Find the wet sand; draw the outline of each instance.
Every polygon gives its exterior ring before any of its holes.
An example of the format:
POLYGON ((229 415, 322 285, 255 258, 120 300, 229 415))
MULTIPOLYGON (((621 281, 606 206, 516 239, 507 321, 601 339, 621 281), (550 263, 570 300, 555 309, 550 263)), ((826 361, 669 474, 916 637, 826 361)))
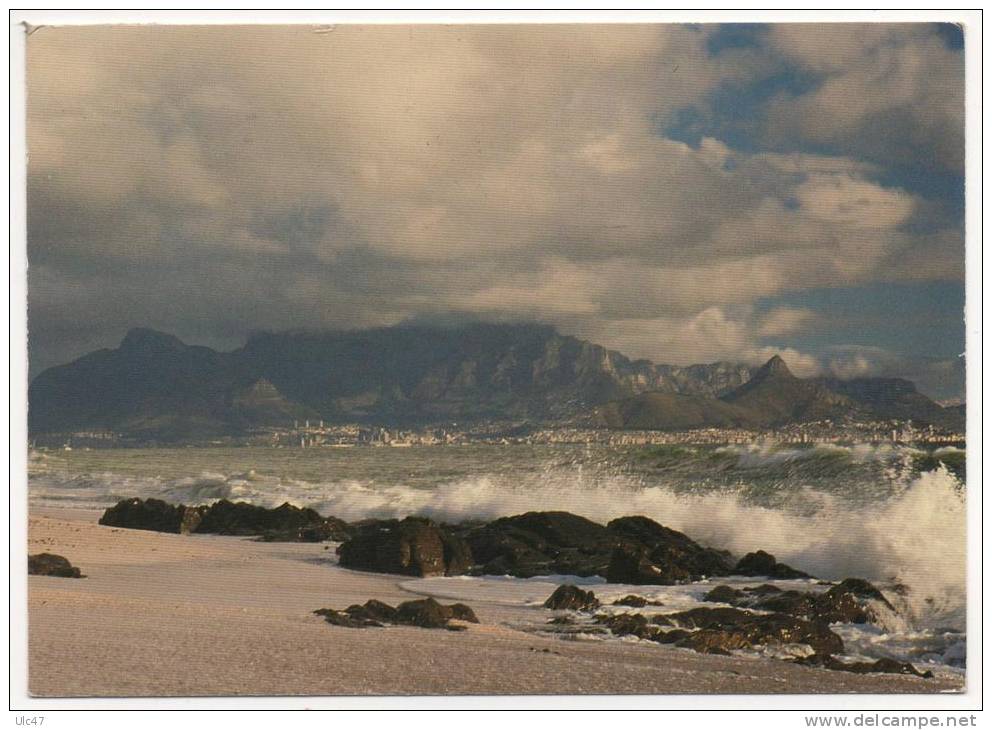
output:
POLYGON ((514 608, 483 602, 471 603, 482 623, 460 632, 401 627, 358 630, 331 626, 311 612, 320 607, 342 608, 374 598, 393 604, 418 597, 400 587, 403 577, 349 571, 338 567, 332 548, 322 544, 261 543, 245 538, 176 535, 98 526, 99 511, 36 509, 29 518, 29 553, 50 552, 65 556, 88 577, 80 580, 34 576, 28 578, 29 690, 36 697, 295 695, 355 695, 797 693, 938 693, 961 688, 956 678, 922 679, 889 675, 858 675, 801 667, 770 659, 710 656, 656 644, 564 640, 539 636, 512 628, 542 609, 514 608))

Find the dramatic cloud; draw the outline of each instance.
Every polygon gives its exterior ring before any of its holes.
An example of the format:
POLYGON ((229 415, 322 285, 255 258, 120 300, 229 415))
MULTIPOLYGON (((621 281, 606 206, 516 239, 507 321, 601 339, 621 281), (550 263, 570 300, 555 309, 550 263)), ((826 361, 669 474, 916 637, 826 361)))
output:
POLYGON ((29 277, 32 369, 114 343, 130 325, 151 325, 209 345, 234 346, 253 328, 370 326, 453 313, 490 319, 537 319, 641 357, 682 364, 717 359, 756 361, 778 351, 803 373, 827 368, 826 347, 790 348, 789 336, 828 321, 801 307, 754 308, 790 292, 897 280, 960 279, 963 265, 962 222, 942 200, 903 181, 891 170, 920 153, 942 174, 961 174, 963 74, 961 52, 947 46, 934 26, 776 26, 760 32, 756 46, 714 52, 719 26, 482 26, 170 27, 42 28, 28 39, 29 277), (687 109, 710 109, 718 95, 782 73, 809 74, 817 80, 805 93, 761 95, 748 149, 710 129, 693 142, 665 131, 687 109))

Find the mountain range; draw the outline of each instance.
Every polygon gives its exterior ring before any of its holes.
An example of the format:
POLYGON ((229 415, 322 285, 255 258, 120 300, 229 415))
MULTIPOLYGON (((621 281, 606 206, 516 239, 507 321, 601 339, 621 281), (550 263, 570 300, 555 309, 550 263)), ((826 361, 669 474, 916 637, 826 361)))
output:
POLYGON ((760 368, 725 362, 681 367, 635 360, 596 344, 559 333, 551 326, 527 324, 473 324, 458 327, 398 326, 365 330, 320 332, 264 332, 251 335, 244 346, 228 353, 186 344, 174 336, 144 328, 130 330, 116 349, 103 349, 40 373, 29 387, 29 428, 32 433, 109 429, 141 438, 178 440, 244 433, 249 427, 286 425, 295 420, 319 418, 331 423, 374 423, 406 426, 512 420, 545 423, 579 423, 619 428, 681 429, 708 426, 764 427, 800 421, 851 416, 907 419, 952 428, 963 415, 956 409, 944 409, 917 391, 910 381, 897 379, 807 380, 796 378, 777 356, 760 368))

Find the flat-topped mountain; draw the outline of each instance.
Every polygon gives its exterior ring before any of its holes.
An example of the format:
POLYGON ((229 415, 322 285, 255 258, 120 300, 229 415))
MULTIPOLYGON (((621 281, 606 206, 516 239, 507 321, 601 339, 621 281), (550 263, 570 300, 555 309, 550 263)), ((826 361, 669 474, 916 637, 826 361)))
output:
POLYGON ((308 418, 334 423, 359 422, 409 426, 525 419, 545 423, 588 422, 589 418, 613 427, 675 429, 714 425, 763 425, 844 412, 881 412, 888 392, 898 393, 898 413, 941 416, 945 412, 904 380, 874 387, 874 381, 813 381, 796 379, 778 357, 759 369, 727 362, 679 367, 631 359, 604 347, 560 333, 550 326, 523 324, 474 324, 458 327, 401 326, 353 331, 256 333, 239 349, 227 353, 185 343, 171 335, 148 329, 130 330, 117 349, 103 349, 40 373, 29 388, 29 426, 32 433, 107 429, 147 438, 174 440, 243 433, 252 426, 277 426, 308 418))
POLYGON ((716 396, 749 380, 752 368, 732 363, 678 367, 631 360, 617 352, 574 337, 561 335, 553 327, 524 324, 474 324, 460 327, 399 326, 357 331, 255 333, 238 351, 226 352, 185 344, 176 337, 149 329, 130 330, 117 349, 100 350, 39 374, 29 388, 29 424, 32 432, 57 432, 85 429, 109 429, 155 438, 190 438, 241 432, 250 426, 291 424, 294 419, 321 418, 329 422, 371 422, 409 425, 506 419, 567 420, 605 402, 651 390, 716 396))

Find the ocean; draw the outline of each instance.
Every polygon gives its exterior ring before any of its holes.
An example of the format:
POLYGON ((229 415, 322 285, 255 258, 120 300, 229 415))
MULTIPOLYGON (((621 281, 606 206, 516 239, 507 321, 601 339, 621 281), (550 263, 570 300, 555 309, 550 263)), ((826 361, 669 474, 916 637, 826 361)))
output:
MULTIPOLYGON (((936 449, 887 444, 784 446, 765 444, 724 446, 611 447, 600 445, 493 445, 325 448, 195 448, 32 451, 29 462, 29 500, 35 506, 105 508, 126 497, 150 497, 191 505, 227 499, 275 507, 285 501, 350 521, 419 514, 444 522, 487 520, 534 510, 565 510, 602 523, 626 515, 645 515, 706 545, 741 555, 762 548, 781 561, 827 581, 859 576, 874 582, 899 611, 882 626, 836 626, 850 657, 870 659, 885 656, 944 671, 963 672, 965 664, 965 521, 964 450, 951 447, 936 449)), ((721 577, 687 586, 612 586, 597 578, 551 577, 526 580, 506 577, 410 579, 403 584, 416 592, 469 601, 477 599, 524 605, 538 605, 562 581, 590 584, 598 595, 608 599, 634 593, 663 602, 664 608, 624 609, 651 612, 679 610, 699 604, 703 595, 717 584, 756 585, 769 581, 721 577)), ((815 581, 778 581, 783 588, 822 589, 815 581)), ((572 638, 603 639, 577 632, 572 638)))

